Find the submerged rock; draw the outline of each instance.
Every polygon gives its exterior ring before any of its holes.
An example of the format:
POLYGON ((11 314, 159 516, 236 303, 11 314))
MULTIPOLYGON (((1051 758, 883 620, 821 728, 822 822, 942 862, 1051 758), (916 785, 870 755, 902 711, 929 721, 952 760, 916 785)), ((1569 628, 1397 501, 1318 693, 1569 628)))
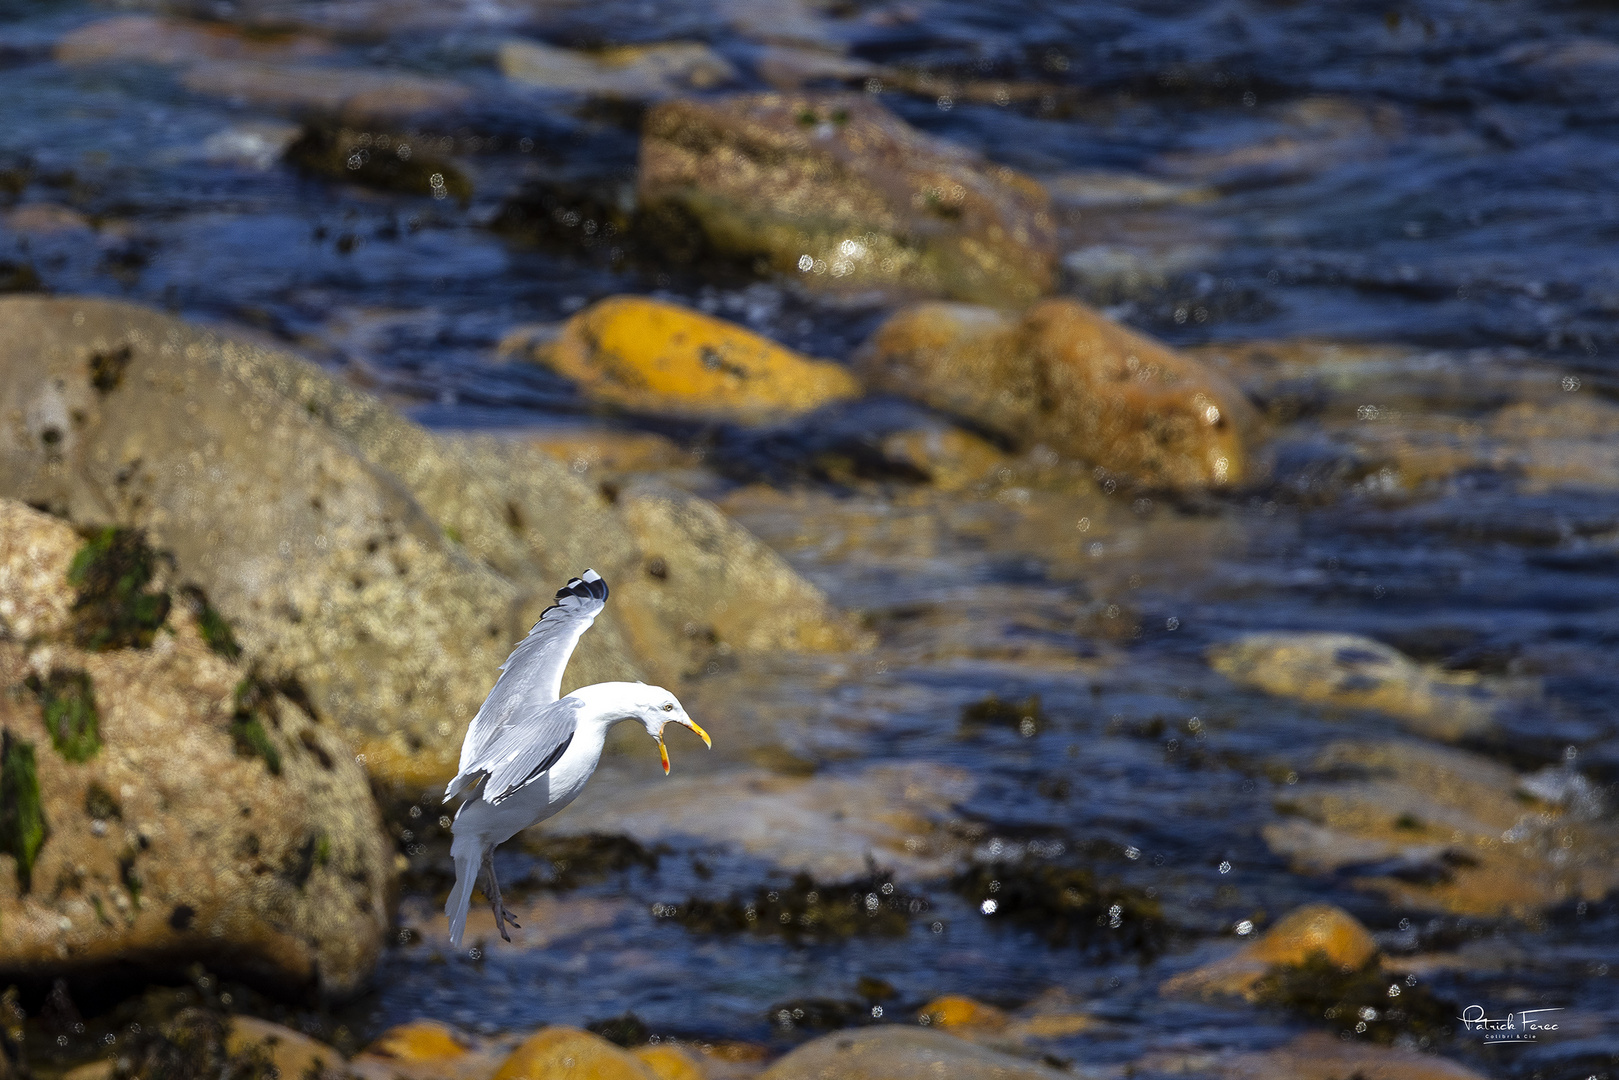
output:
POLYGON ((709 90, 735 81, 738 74, 729 62, 707 45, 690 41, 614 47, 589 54, 522 38, 501 43, 496 60, 501 72, 514 81, 544 89, 626 100, 656 99, 694 90, 709 90))
POLYGON ((546 823, 546 834, 574 834, 587 831, 621 832, 648 846, 681 839, 737 849, 791 871, 805 870, 820 880, 839 881, 870 873, 871 861, 910 881, 942 877, 958 867, 968 848, 953 829, 955 804, 970 796, 973 786, 965 772, 936 765, 875 766, 850 776, 788 777, 752 772, 714 776, 678 776, 652 786, 584 796, 590 803, 589 815, 569 814, 546 823))
POLYGON ((297 167, 324 177, 390 191, 442 199, 453 197, 465 203, 472 194, 471 183, 457 166, 432 152, 432 140, 404 135, 311 125, 286 147, 286 159, 297 167))
MULTIPOLYGON (((115 521, 144 528, 223 614, 244 650, 270 672, 296 673, 317 712, 335 724, 375 777, 389 785, 420 789, 452 774, 463 733, 510 649, 549 603, 559 582, 592 565, 614 585, 614 601, 578 649, 566 688, 606 679, 678 677, 691 614, 665 607, 627 518, 555 460, 534 447, 490 437, 440 439, 294 356, 224 339, 145 309, 103 301, 12 299, 0 304, 0 407, 24 419, 18 436, 0 448, 0 492, 56 509, 75 521, 115 521)), ((656 539, 666 565, 703 567, 709 589, 728 594, 742 582, 762 595, 808 598, 810 586, 712 508, 660 511, 672 527, 656 539), (724 542, 738 568, 696 549, 699 535, 724 542)), ((729 642, 731 648, 835 641, 841 619, 815 630, 814 611, 763 613, 729 642)), ((674 588, 699 588, 675 576, 674 588)))
POLYGON ((1548 801, 1533 792, 1547 787, 1539 782, 1527 787, 1513 770, 1477 755, 1421 743, 1400 741, 1384 743, 1338 742, 1321 753, 1311 767, 1327 776, 1348 775, 1348 779, 1307 781, 1289 789, 1276 808, 1284 816, 1262 830, 1267 844, 1302 872, 1342 874, 1408 908, 1468 915, 1529 915, 1564 901, 1599 900, 1619 884, 1619 830, 1595 807, 1578 799, 1548 801))
POLYGON ((1210 651, 1211 667, 1238 683, 1314 704, 1381 711, 1393 717, 1415 733, 1449 742, 1491 731, 1504 696, 1476 673, 1447 671, 1417 663, 1391 647, 1363 636, 1346 634, 1289 632, 1249 635, 1210 651))
POLYGON ((1345 1077, 1362 1077, 1366 1080, 1483 1080, 1482 1075, 1457 1063, 1429 1053, 1344 1041, 1325 1034, 1308 1034, 1282 1047, 1267 1051, 1244 1051, 1215 1054, 1156 1053, 1135 1062, 1137 1070, 1153 1074, 1199 1074, 1234 1080, 1340 1080, 1345 1077))
POLYGON ((870 645, 870 637, 836 612, 821 590, 792 571, 782 558, 709 502, 669 486, 648 480, 621 491, 617 506, 647 560, 640 602, 663 625, 679 625, 688 646, 715 647, 722 656, 732 650, 756 653, 778 651, 842 651, 870 645))
POLYGON ((0 552, 25 551, 30 574, 0 573, 0 609, 48 613, 33 620, 25 643, 15 633, 25 622, 12 614, 0 647, 0 699, 0 818, 13 836, 0 838, 0 920, 0 971, 33 979, 100 971, 133 961, 158 970, 179 970, 194 961, 286 990, 313 989, 341 998, 361 989, 381 951, 393 885, 392 856, 366 776, 338 734, 206 642, 189 606, 169 608, 163 631, 141 643, 85 651, 64 642, 73 628, 61 598, 85 598, 68 580, 90 546, 67 524, 7 502, 0 505, 0 552), (19 594, 55 593, 55 603, 16 603, 19 594))
POLYGON ((556 1026, 544 1028, 530 1037, 512 1053, 494 1074, 493 1080, 531 1080, 542 1077, 567 1077, 579 1080, 657 1080, 657 1076, 649 1066, 631 1053, 592 1033, 572 1028, 556 1026))
POLYGON ((1055 263, 1054 229, 1046 194, 1035 182, 911 128, 864 95, 761 95, 667 102, 652 109, 644 123, 638 185, 643 214, 685 224, 695 243, 719 257, 752 262, 819 290, 846 291, 879 288, 993 303, 1029 303, 1051 287, 1055 263))
POLYGON ((621 296, 602 300, 570 318, 554 341, 534 351, 536 358, 576 383, 588 397, 635 411, 747 422, 802 413, 834 401, 859 395, 859 382, 841 365, 809 358, 736 325, 675 304, 641 297, 621 296))
POLYGON ((1019 317, 985 307, 925 302, 905 309, 888 319, 861 348, 855 362, 871 387, 909 396, 974 422, 1017 444, 1041 443, 1152 485, 1179 488, 1229 485, 1247 479, 1251 470, 1244 442, 1256 419, 1244 396, 1221 375, 1068 299, 1040 302, 1019 317))
POLYGON ((1069 1073, 977 1045, 941 1031, 884 1024, 858 1031, 829 1034, 804 1044, 768 1069, 760 1080, 824 1080, 830 1076, 842 1080, 935 1080, 942 1076, 960 1080, 1055 1080, 1069 1073))
POLYGON ((54 48, 54 57, 63 64, 76 65, 113 61, 130 61, 164 65, 187 66, 202 60, 277 60, 314 58, 332 53, 332 45, 319 37, 289 32, 261 32, 249 34, 222 22, 205 22, 137 14, 113 16, 79 27, 63 37, 54 48))
POLYGON ((373 68, 350 68, 256 60, 235 61, 204 61, 187 68, 180 76, 183 86, 194 92, 255 105, 338 118, 351 123, 374 121, 402 121, 419 115, 455 111, 468 103, 473 95, 469 88, 452 80, 373 68))
POLYGON ((1353 916, 1332 905, 1316 904, 1295 909, 1259 938, 1247 944, 1232 955, 1168 979, 1160 989, 1167 996, 1192 995, 1208 998, 1234 996, 1257 1000, 1256 987, 1275 965, 1301 965, 1316 953, 1338 968, 1359 969, 1378 954, 1378 947, 1368 931, 1353 916))

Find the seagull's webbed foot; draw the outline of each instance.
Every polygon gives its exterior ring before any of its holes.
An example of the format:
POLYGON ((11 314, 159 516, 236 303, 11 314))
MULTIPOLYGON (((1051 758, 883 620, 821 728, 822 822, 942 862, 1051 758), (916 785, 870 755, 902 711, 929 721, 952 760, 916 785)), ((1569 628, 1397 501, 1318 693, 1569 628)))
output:
POLYGON ((513 915, 503 905, 491 851, 485 860, 485 867, 491 887, 490 891, 491 906, 500 934, 507 943, 512 941, 507 928, 508 923, 513 928, 521 929, 520 925, 513 915))

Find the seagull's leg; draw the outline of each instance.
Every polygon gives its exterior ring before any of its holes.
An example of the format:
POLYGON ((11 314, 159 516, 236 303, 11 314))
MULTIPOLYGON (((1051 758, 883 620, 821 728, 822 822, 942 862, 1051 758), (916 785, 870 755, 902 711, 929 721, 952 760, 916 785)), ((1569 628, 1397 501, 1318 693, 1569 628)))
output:
POLYGON ((521 929, 520 925, 515 918, 504 908, 493 861, 492 849, 486 857, 486 867, 491 887, 491 899, 492 909, 497 922, 497 926, 504 940, 511 941, 507 928, 508 923, 513 927, 521 929))

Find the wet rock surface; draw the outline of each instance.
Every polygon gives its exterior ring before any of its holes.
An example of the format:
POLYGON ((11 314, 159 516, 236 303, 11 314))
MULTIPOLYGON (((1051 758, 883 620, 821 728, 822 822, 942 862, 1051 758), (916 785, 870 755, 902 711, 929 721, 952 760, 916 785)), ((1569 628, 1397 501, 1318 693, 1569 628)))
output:
POLYGON ((1339 873, 1415 909, 1471 914, 1530 914, 1556 904, 1605 897, 1613 888, 1614 831, 1596 804, 1580 799, 1581 786, 1571 777, 1561 784, 1554 767, 1529 779, 1478 755, 1421 744, 1393 741, 1387 743, 1335 742, 1312 763, 1322 778, 1300 784, 1277 802, 1284 819, 1265 828, 1266 843, 1307 872, 1339 873))
POLYGON ((905 1080, 943 1075, 966 1078, 997 1077, 1012 1080, 1033 1080, 1064 1075, 1049 1067, 981 1047, 943 1032, 886 1025, 861 1032, 828 1035, 800 1047, 762 1074, 770 1080, 793 1080, 836 1076, 852 1078, 891 1078, 905 1080))
POLYGON ((927 137, 861 96, 754 95, 714 101, 672 101, 649 111, 643 130, 636 190, 646 212, 689 219, 700 235, 700 243, 719 256, 759 264, 812 288, 849 291, 882 287, 984 302, 1028 303, 1051 288, 1054 257, 1049 199, 1034 181, 927 137))
POLYGON ((1041 443, 1153 486, 1192 488, 1238 483, 1254 472, 1244 440, 1256 420, 1248 403, 1222 376, 1072 301, 1054 300, 1035 305, 1019 319, 989 308, 924 303, 901 311, 884 323, 862 348, 858 367, 871 387, 908 395, 1022 444, 1041 443))
MULTIPOLYGON (((196 961, 286 990, 313 988, 342 998, 366 985, 388 924, 395 873, 366 777, 339 735, 286 697, 256 685, 256 674, 212 650, 186 609, 176 608, 160 632, 144 643, 104 642, 83 650, 57 636, 65 627, 35 621, 27 638, 0 641, 0 727, 4 730, 3 793, 10 859, 0 880, 0 916, 6 928, 0 968, 16 978, 104 972, 132 963, 174 972, 196 961)), ((7 502, 1 548, 26 552, 33 579, 8 574, 0 582, 7 595, 74 594, 67 571, 96 550, 63 522, 7 502)))
MULTIPOLYGON (((9 445, 8 491, 85 521, 118 520, 141 526, 201 584, 250 652, 269 670, 296 673, 320 713, 334 721, 373 774, 395 785, 428 784, 453 766, 461 731, 507 651, 549 602, 556 583, 587 564, 628 587, 569 669, 570 686, 637 673, 644 655, 658 672, 679 674, 673 643, 686 642, 690 613, 660 610, 657 579, 645 572, 632 530, 603 499, 538 451, 483 437, 442 443, 372 399, 346 389, 298 358, 220 339, 138 309, 80 301, 47 301, 3 313, 20 327, 5 362, 30 375, 9 381, 12 406, 26 417, 24 432, 9 445), (153 428, 153 416, 174 416, 173 426, 153 428), (190 482, 195 468, 209 481, 190 482)), ((716 617, 732 648, 837 647, 851 640, 827 605, 781 561, 699 499, 651 496, 633 503, 660 525, 660 557, 677 567, 673 590, 698 590, 699 574, 739 603, 732 620, 716 617), (748 596, 797 601, 792 610, 746 612, 748 596)))
POLYGON ((1352 634, 1254 634, 1211 651, 1210 661, 1214 669, 1241 684, 1253 686, 1273 694, 1340 709, 1369 709, 1387 713, 1417 734, 1451 742, 1487 734, 1494 728, 1494 714, 1504 706, 1503 694, 1473 672, 1449 672, 1419 665, 1390 646, 1352 634))

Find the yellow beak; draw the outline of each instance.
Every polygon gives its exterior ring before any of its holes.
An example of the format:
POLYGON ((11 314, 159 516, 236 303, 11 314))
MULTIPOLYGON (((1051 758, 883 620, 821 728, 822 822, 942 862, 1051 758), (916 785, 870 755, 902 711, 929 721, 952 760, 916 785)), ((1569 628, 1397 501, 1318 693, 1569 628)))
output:
MULTIPOLYGON (((693 721, 687 719, 676 722, 688 727, 701 737, 707 747, 712 749, 712 739, 705 730, 693 721)), ((663 769, 667 776, 670 772, 670 762, 666 748, 660 733, 657 737, 663 769)))

